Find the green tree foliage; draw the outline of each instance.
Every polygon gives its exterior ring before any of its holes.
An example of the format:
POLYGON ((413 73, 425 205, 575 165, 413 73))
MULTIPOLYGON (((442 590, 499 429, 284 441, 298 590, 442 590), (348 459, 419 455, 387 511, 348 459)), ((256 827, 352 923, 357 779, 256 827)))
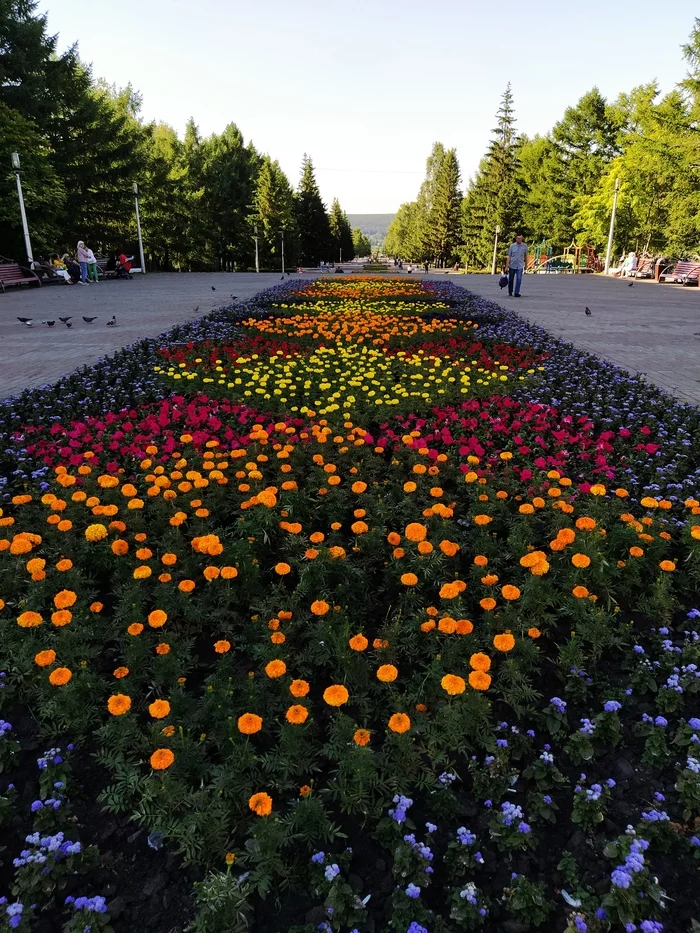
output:
POLYGON ((317 185, 311 158, 305 154, 303 159, 301 176, 295 206, 300 238, 300 260, 302 264, 316 266, 322 261, 331 261, 333 250, 328 216, 317 185))
POLYGON ((284 235, 285 267, 292 267, 297 264, 299 251, 299 234, 295 211, 295 196, 288 180, 276 160, 272 160, 269 156, 264 156, 257 178, 253 202, 254 210, 251 222, 258 225, 261 268, 281 268, 282 235, 284 235))
POLYGON ((407 202, 400 206, 394 219, 388 228, 383 250, 387 255, 408 261, 418 261, 422 247, 422 240, 418 206, 417 202, 407 202))
POLYGON ((463 238, 465 245, 465 257, 469 265, 485 268, 491 265, 496 225, 501 229, 502 255, 516 230, 524 227, 525 184, 522 173, 520 158, 520 142, 515 129, 516 118, 514 113, 512 91, 508 83, 497 112, 497 125, 492 132, 493 138, 476 174, 470 181, 462 212, 463 238))
POLYGON ((332 243, 332 262, 343 261, 351 261, 355 256, 353 236, 348 217, 342 209, 337 198, 333 200, 329 217, 329 224, 332 243))
POLYGON ((372 245, 370 240, 362 231, 358 226, 352 230, 353 248, 355 258, 366 258, 371 256, 372 252, 372 245))

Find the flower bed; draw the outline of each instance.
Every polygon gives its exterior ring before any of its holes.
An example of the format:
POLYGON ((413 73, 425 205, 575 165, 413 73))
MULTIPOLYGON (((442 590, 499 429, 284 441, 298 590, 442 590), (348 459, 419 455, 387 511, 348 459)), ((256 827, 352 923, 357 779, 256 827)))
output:
POLYGON ((172 918, 157 918, 158 885, 134 900, 126 886, 129 817, 144 829, 132 858, 159 875, 183 928, 189 911, 197 931, 526 930, 672 930, 689 928, 700 843, 700 609, 699 413, 454 287, 387 278, 288 285, 128 351, 52 388, 5 403, 4 454, 9 479, 0 524, 1 707, 0 814, 9 839, 0 876, 9 901, 0 906, 0 929, 173 929, 172 918), (103 843, 100 814, 108 813, 116 843, 103 843), (189 906, 181 879, 199 882, 189 906))

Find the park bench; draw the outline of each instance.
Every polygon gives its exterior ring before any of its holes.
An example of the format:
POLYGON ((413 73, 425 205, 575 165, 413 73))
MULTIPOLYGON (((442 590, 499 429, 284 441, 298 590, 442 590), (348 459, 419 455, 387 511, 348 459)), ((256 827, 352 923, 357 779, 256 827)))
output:
POLYGON ((114 278, 116 275, 116 269, 106 270, 106 266, 109 260, 105 257, 105 258, 97 258, 98 276, 102 275, 106 278, 114 278))
POLYGON ((651 258, 643 258, 639 259, 637 268, 634 274, 634 278, 652 278, 654 273, 654 260, 651 258))
POLYGON ((660 279, 666 283, 686 285, 698 285, 698 278, 700 271, 700 262, 678 261, 672 271, 668 273, 669 265, 661 274, 660 279))
POLYGON ((2 262, 0 265, 0 287, 3 293, 10 286, 20 286, 25 284, 42 286, 41 279, 32 271, 13 262, 2 262))

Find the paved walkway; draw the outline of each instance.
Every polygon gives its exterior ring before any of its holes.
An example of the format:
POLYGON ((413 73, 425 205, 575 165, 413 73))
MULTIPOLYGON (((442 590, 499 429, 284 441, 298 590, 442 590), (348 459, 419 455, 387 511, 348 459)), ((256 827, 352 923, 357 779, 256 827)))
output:
MULTIPOLYGON (((280 282, 280 274, 155 274, 127 282, 101 282, 97 287, 59 286, 0 293, 0 399, 28 387, 52 382, 75 369, 136 340, 161 333, 174 324, 189 320, 229 301, 232 294, 243 299, 280 282), (16 321, 17 316, 56 319, 56 325, 27 328, 16 321), (69 330, 58 322, 58 316, 72 315, 75 326, 69 330), (105 322, 115 313, 119 326, 107 329, 105 322), (83 323, 82 315, 99 317, 91 326, 83 323)), ((631 371, 645 373, 650 380, 685 401, 700 404, 700 288, 684 288, 639 281, 630 289, 626 282, 594 276, 525 276, 521 300, 510 299, 499 290, 496 277, 484 275, 450 275, 448 280, 511 308, 559 337, 610 360, 631 371), (589 318, 582 312, 587 305, 593 312, 589 318)))
POLYGON ((660 285, 648 280, 640 280, 630 289, 627 281, 593 275, 529 275, 524 277, 521 299, 508 299, 507 290, 500 291, 497 275, 450 275, 449 280, 511 309, 554 335, 618 364, 629 371, 645 373, 648 379, 684 401, 700 404, 700 288, 660 285), (587 317, 583 311, 587 305, 593 314, 587 317))
POLYGON ((175 324, 190 320, 230 301, 232 295, 243 299, 280 282, 280 273, 245 274, 209 273, 136 275, 131 281, 101 281, 98 285, 77 286, 55 285, 39 288, 9 290, 0 296, 0 398, 19 392, 24 388, 51 383, 82 365, 93 363, 101 357, 145 337, 162 333, 175 324), (16 320, 18 316, 34 318, 36 324, 30 329, 16 320), (67 329, 57 318, 73 315, 73 328, 67 329), (55 326, 38 325, 36 320, 55 319, 55 326), (118 326, 107 328, 106 323, 112 315, 116 316, 118 326), (82 315, 98 317, 90 326, 82 321, 82 315))

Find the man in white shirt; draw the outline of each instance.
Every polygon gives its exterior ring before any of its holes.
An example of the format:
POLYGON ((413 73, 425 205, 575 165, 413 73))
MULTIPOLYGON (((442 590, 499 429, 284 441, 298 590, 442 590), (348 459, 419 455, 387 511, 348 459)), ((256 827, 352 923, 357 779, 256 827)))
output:
POLYGON ((517 232, 514 242, 510 246, 507 253, 505 271, 508 275, 508 290, 509 296, 516 297, 520 297, 520 292, 522 277, 526 261, 528 249, 521 233, 517 232))

